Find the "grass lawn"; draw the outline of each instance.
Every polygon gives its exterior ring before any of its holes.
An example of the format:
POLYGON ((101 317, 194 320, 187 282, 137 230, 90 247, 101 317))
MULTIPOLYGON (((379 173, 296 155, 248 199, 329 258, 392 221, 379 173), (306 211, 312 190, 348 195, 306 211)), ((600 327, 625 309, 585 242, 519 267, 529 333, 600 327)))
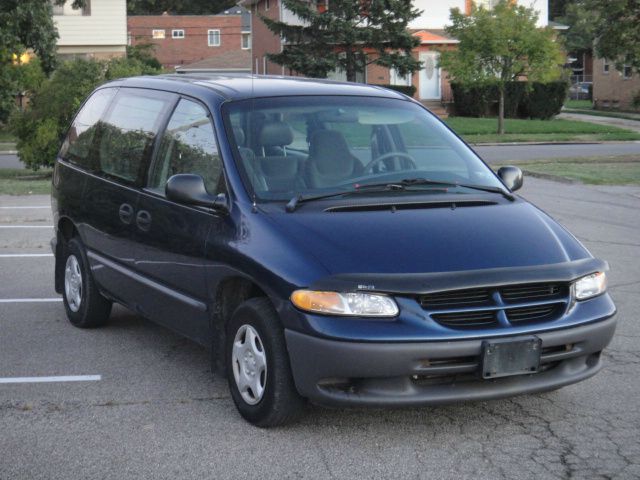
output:
POLYGON ((571 109, 592 110, 593 108, 593 104, 591 100, 572 100, 570 99, 565 102, 564 107, 567 109, 571 109))
POLYGON ((0 143, 10 143, 12 144, 16 142, 16 138, 10 133, 8 131, 6 127, 0 127, 0 143))
POLYGON ((576 180, 586 184, 607 185, 640 185, 640 156, 634 155, 626 155, 624 156, 596 157, 583 157, 548 159, 520 163, 516 163, 526 174, 557 177, 572 180, 576 180))
POLYGON ((31 170, 17 169, 0 169, 0 195, 20 195, 43 194, 49 194, 51 191, 51 180, 52 170, 48 169, 43 169, 36 172, 31 170))
POLYGON ((455 131, 470 143, 516 142, 535 141, 547 142, 560 141, 575 141, 640 140, 640 133, 634 132, 616 127, 585 122, 559 119, 547 120, 505 119, 505 135, 496 135, 497 123, 497 118, 483 118, 451 117, 444 121, 455 131))

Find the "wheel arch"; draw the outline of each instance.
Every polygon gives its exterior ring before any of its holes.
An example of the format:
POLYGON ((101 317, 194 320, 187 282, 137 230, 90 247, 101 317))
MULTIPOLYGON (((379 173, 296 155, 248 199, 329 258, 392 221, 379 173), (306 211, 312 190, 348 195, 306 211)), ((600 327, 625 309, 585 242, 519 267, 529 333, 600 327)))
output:
POLYGON ((60 294, 62 293, 64 276, 64 253, 68 242, 73 238, 80 235, 79 234, 78 230, 72 220, 68 217, 61 217, 58 221, 55 232, 56 238, 55 249, 54 253, 55 261, 54 275, 55 291, 60 294))
POLYGON ((211 328, 212 368, 218 372, 224 372, 225 367, 224 348, 226 337, 226 326, 234 312, 242 303, 252 298, 261 297, 266 297, 273 305, 273 301, 267 290, 250 277, 237 274, 226 277, 219 282, 215 290, 214 301, 215 306, 211 320, 211 328))

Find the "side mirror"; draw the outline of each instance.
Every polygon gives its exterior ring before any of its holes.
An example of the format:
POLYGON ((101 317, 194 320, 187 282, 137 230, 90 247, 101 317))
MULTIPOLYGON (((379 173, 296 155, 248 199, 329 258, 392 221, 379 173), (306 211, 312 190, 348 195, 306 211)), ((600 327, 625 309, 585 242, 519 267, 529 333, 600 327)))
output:
POLYGON ((497 173, 507 188, 511 191, 515 191, 521 188, 523 184, 523 173, 521 169, 517 167, 513 166, 504 166, 499 169, 497 173))
POLYGON ((182 204, 207 207, 224 212, 229 212, 228 196, 223 193, 214 196, 208 193, 202 176, 195 174, 176 174, 169 178, 166 184, 165 193, 168 199, 182 204))

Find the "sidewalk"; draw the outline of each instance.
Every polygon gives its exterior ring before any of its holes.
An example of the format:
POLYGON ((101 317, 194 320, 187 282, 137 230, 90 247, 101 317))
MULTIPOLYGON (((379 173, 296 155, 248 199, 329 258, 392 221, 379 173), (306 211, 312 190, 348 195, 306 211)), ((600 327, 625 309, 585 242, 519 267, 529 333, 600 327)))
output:
POLYGON ((586 114, 568 113, 561 113, 555 118, 582 121, 592 123, 613 126, 624 128, 636 132, 640 133, 640 115, 638 120, 623 119, 614 117, 598 116, 586 114))

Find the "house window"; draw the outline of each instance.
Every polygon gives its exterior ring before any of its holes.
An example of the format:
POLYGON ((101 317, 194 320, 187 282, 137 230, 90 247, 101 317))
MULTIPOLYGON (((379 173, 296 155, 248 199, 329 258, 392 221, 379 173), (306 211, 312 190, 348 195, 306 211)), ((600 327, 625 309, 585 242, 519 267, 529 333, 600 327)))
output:
POLYGON ((603 73, 605 74, 609 74, 610 70, 610 64, 609 64, 607 59, 603 59, 603 73))
POLYGON ((165 39, 165 30, 163 29, 153 29, 152 32, 152 38, 155 39, 165 39))
POLYGON ((395 85, 410 86, 412 85, 412 74, 408 74, 402 77, 395 69, 390 69, 390 81, 391 85, 395 85))
POLYGON ((185 38, 185 31, 182 29, 176 29, 172 30, 172 38, 175 39, 181 39, 185 38))
POLYGON ((208 30, 208 46, 220 46, 221 43, 220 30, 215 29, 217 30, 208 30))
POLYGON ((241 37, 241 48, 245 50, 250 49, 251 47, 250 43, 251 39, 251 34, 248 32, 242 32, 241 37))
POLYGON ((270 0, 265 0, 265 11, 268 11, 270 7, 270 0))
POLYGON ((632 76, 632 67, 628 65, 624 64, 626 65, 623 65, 622 75, 624 79, 630 79, 632 76))

